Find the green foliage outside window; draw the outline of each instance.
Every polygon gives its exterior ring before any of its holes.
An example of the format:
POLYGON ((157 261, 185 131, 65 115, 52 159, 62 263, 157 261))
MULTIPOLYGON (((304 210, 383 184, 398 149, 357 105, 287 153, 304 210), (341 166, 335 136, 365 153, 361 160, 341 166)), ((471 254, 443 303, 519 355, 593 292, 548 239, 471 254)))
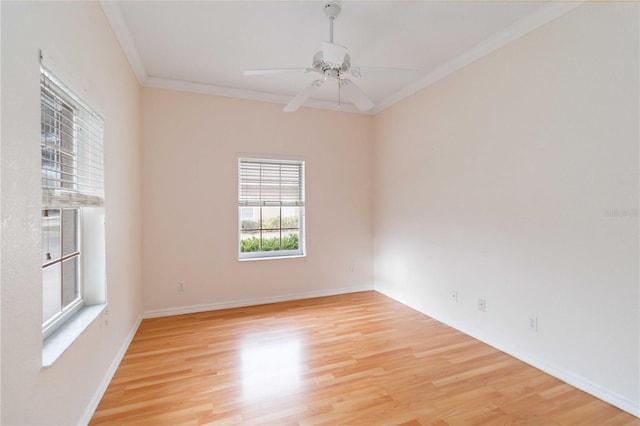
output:
POLYGON ((277 237, 271 238, 266 238, 262 240, 262 249, 260 246, 260 239, 256 237, 253 237, 241 240, 241 252, 245 253, 248 252, 267 251, 286 250, 297 250, 299 247, 299 239, 297 234, 291 234, 282 237, 282 239, 277 237))

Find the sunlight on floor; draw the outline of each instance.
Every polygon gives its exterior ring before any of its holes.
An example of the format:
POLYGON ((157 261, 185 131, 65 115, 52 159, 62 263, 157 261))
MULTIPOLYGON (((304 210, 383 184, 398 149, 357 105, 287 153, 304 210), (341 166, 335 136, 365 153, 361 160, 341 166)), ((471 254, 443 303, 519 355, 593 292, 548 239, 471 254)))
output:
POLYGON ((300 340, 296 337, 294 338, 288 337, 281 340, 265 342, 261 342, 257 339, 248 338, 244 340, 241 350, 241 367, 243 396, 244 400, 257 400, 284 394, 295 391, 301 386, 302 361, 300 340))

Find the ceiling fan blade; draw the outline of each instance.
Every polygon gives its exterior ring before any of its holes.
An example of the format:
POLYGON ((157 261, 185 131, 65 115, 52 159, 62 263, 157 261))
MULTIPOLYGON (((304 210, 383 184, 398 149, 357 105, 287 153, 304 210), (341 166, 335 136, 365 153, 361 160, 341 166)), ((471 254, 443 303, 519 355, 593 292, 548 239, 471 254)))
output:
POLYGON ((282 111, 289 112, 293 112, 299 109, 313 93, 321 87, 324 82, 323 78, 314 81, 306 87, 293 98, 285 107, 282 111))
POLYGON ((338 67, 342 66, 347 52, 347 48, 343 46, 334 43, 328 42, 322 42, 322 46, 323 58, 325 62, 328 62, 338 67))
POLYGON ((244 76, 268 75, 285 73, 290 72, 308 72, 312 70, 309 68, 277 68, 275 69, 256 69, 244 70, 243 73, 244 76))
POLYGON ((355 83, 348 79, 343 79, 339 83, 342 91, 352 102, 360 111, 367 111, 374 107, 374 104, 355 83))
POLYGON ((406 76, 410 77, 414 76, 416 77, 419 75, 420 71, 416 69, 406 68, 383 67, 361 66, 355 66, 350 68, 350 72, 353 76, 357 78, 361 78, 363 73, 370 75, 389 75, 406 76))

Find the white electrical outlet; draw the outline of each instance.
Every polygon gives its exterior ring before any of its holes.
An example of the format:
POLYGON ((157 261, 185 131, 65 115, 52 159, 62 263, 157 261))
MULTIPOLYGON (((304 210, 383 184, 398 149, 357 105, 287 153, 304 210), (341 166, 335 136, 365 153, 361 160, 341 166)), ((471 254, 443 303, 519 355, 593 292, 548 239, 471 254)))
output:
POLYGON ((452 301, 457 302, 458 302, 458 292, 455 290, 453 290, 451 296, 452 297, 452 301))
POLYGON ((483 312, 486 312, 486 300, 484 299, 479 299, 478 302, 478 309, 483 312))
POLYGON ((529 319, 529 329, 532 331, 537 332, 538 330, 538 326, 537 322, 538 320, 536 316, 530 316, 529 319))
POLYGON ((176 291, 178 292, 182 292, 184 291, 185 283, 183 282, 178 282, 176 287, 176 291))

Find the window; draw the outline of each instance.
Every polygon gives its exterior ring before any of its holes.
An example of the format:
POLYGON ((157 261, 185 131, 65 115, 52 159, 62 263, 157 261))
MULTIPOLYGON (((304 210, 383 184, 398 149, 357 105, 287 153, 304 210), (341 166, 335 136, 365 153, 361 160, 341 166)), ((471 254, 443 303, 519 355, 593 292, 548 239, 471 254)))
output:
POLYGON ((240 158, 239 163, 239 259, 297 256, 304 256, 304 161, 240 158))
POLYGON ((73 310, 73 308, 82 303, 79 285, 78 274, 80 255, 78 240, 78 221, 79 209, 44 209, 42 220, 42 233, 43 239, 42 243, 43 283, 43 322, 46 326, 55 319, 59 313, 73 310))
POLYGON ((91 271, 102 270, 98 263, 104 262, 103 250, 96 249, 96 243, 87 241, 87 236, 102 242, 104 231, 98 224, 104 202, 102 144, 103 120, 47 70, 41 67, 41 182, 43 199, 41 229, 42 233, 43 307, 42 314, 43 334, 45 338, 88 303, 104 302, 104 297, 97 296, 94 288, 87 299, 84 284, 91 271), (96 237, 96 232, 102 232, 102 237, 96 237), (82 250, 84 246, 90 247, 88 251, 82 250))

